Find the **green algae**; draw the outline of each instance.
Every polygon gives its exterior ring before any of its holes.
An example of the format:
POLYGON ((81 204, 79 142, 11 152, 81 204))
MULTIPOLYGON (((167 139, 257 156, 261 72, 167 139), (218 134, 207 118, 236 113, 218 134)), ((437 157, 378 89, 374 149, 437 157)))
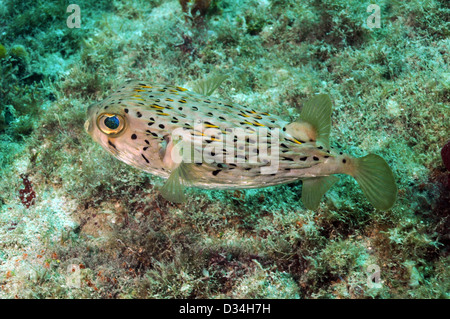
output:
POLYGON ((380 1, 381 29, 369 29, 365 23, 367 4, 357 1, 213 1, 201 24, 186 23, 179 1, 167 1, 79 2, 84 13, 81 30, 71 30, 57 19, 66 8, 65 1, 38 5, 33 1, 7 2, 0 14, 4 19, 16 16, 11 23, 0 27, 5 54, 1 61, 0 145, 1 149, 0 222, 0 297, 7 298, 260 298, 449 298, 448 232, 445 179, 448 175, 438 153, 449 137, 449 25, 444 18, 450 12, 444 1, 380 1), (399 188, 398 203, 388 212, 373 210, 351 178, 343 178, 332 188, 317 211, 304 210, 300 200, 301 183, 263 189, 236 192, 189 190, 187 204, 175 205, 164 201, 156 188, 162 181, 129 167, 101 151, 82 130, 87 106, 111 92, 126 78, 141 78, 151 81, 190 86, 205 75, 225 70, 231 75, 215 94, 294 120, 299 107, 315 93, 330 93, 333 103, 332 146, 360 156, 372 151, 386 158, 393 169, 399 188), (20 173, 28 173, 38 199, 28 210, 19 201, 20 173), (80 289, 67 286, 67 265, 76 258, 81 265, 80 289), (380 266, 381 288, 367 286, 368 266, 380 266))

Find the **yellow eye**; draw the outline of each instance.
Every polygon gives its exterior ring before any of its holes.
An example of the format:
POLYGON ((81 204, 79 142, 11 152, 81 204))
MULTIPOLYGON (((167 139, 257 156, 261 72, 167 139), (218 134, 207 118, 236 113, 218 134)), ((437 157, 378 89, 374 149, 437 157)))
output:
POLYGON ((121 133, 124 129, 125 127, 125 122, 124 118, 120 115, 114 114, 109 114, 106 113, 99 115, 97 119, 97 125, 100 130, 104 133, 108 135, 117 135, 121 133))

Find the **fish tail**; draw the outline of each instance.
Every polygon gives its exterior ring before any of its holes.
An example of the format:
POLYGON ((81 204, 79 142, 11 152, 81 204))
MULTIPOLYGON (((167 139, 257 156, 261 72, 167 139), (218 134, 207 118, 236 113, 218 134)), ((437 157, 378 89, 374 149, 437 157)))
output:
POLYGON ((355 158, 351 160, 351 169, 349 174, 354 177, 362 189, 366 197, 375 208, 382 210, 387 210, 392 207, 396 200, 397 192, 397 188, 393 174, 391 169, 385 160, 379 156, 374 154, 370 154, 361 158, 355 158))

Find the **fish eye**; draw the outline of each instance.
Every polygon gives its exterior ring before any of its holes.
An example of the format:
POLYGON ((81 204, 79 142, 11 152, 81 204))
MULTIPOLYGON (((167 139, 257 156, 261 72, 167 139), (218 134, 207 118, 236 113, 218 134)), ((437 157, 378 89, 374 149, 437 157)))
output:
POLYGON ((97 125, 100 130, 104 133, 108 135, 117 135, 121 133, 124 129, 125 127, 125 122, 124 118, 120 115, 116 114, 109 114, 106 113, 99 115, 97 119, 97 125))

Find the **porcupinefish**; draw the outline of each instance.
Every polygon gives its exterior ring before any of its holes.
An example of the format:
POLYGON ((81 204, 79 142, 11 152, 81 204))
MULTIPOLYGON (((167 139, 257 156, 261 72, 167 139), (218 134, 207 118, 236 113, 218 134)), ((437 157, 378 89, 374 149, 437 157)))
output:
POLYGON ((200 81, 193 91, 177 86, 157 84, 134 80, 127 81, 114 93, 102 101, 88 107, 85 128, 92 138, 111 154, 123 162, 168 180, 160 190, 163 196, 171 202, 181 202, 185 199, 184 188, 188 186, 212 189, 240 189, 265 187, 302 180, 302 201, 307 209, 316 209, 322 197, 338 179, 334 174, 347 174, 354 177, 373 206, 378 209, 386 210, 392 207, 396 199, 397 189, 392 171, 383 158, 374 154, 356 158, 330 148, 329 141, 332 108, 330 98, 326 94, 317 95, 303 105, 298 120, 289 122, 276 115, 209 96, 223 79, 200 81))

